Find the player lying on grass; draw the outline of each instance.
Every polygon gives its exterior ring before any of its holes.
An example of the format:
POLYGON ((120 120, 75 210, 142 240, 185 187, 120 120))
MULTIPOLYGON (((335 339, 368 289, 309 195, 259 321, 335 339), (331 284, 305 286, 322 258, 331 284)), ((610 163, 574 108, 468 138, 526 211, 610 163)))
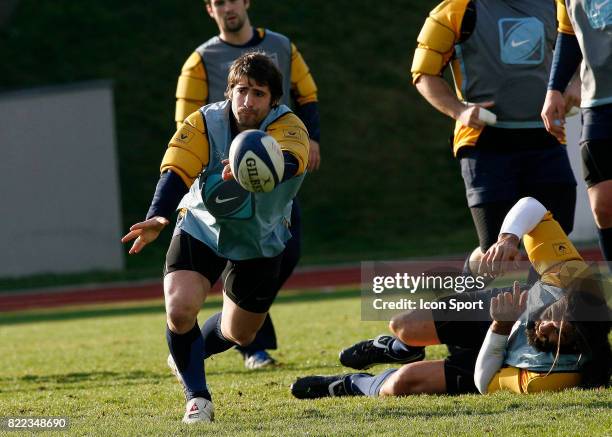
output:
POLYGON ((492 273, 502 274, 508 262, 519 259, 518 246, 521 236, 532 265, 543 277, 527 291, 521 292, 517 283, 509 290, 482 290, 450 296, 455 299, 485 302, 483 307, 490 311, 491 320, 479 321, 482 314, 469 320, 455 320, 446 310, 416 310, 400 314, 391 320, 390 328, 395 336, 380 336, 375 339, 359 343, 341 352, 341 362, 350 367, 363 369, 375 364, 413 361, 397 369, 389 369, 380 374, 355 373, 335 376, 311 376, 298 379, 291 387, 293 395, 299 398, 357 395, 380 396, 395 396, 424 393, 432 394, 443 393, 453 394, 487 392, 506 389, 519 393, 556 390, 578 386, 591 387, 608 385, 611 372, 611 353, 608 338, 610 327, 610 312, 603 297, 602 278, 586 265, 560 226, 537 200, 523 197, 507 214, 497 242, 485 254, 483 265, 492 273), (425 345, 448 344, 451 354, 444 360, 423 361, 425 345))

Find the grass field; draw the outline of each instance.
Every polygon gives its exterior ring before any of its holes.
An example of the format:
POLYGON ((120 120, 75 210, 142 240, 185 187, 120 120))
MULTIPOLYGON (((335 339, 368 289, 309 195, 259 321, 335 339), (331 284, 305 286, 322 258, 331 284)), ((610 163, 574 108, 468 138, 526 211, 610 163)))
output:
MULTIPOLYGON (((161 302, 4 314, 0 318, 0 356, 2 360, 0 379, 0 416, 67 416, 71 419, 70 435, 301 435, 320 436, 343 435, 583 435, 610 435, 612 431, 612 390, 587 391, 575 390, 562 393, 522 396, 504 393, 487 396, 418 396, 391 399, 351 398, 300 401, 291 397, 288 386, 299 375, 343 373, 347 370, 338 366, 337 355, 339 348, 386 330, 385 323, 361 323, 358 292, 348 290, 332 293, 284 294, 273 307, 273 317, 278 328, 280 348, 275 354, 281 364, 273 369, 253 372, 245 370, 237 352, 230 351, 207 361, 208 382, 211 387, 216 409, 216 423, 188 427, 180 422, 184 406, 181 388, 165 366, 167 350, 164 338, 164 314, 161 302)), ((220 308, 217 298, 207 304, 199 321, 220 308)), ((428 348, 428 358, 440 358, 445 353, 442 347, 428 348)))

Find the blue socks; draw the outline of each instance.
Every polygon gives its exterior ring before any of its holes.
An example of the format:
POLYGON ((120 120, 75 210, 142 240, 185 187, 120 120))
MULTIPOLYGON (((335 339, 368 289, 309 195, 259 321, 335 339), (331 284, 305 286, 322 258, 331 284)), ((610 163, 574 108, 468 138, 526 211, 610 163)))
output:
POLYGON ((268 314, 262 326, 257 333, 253 342, 247 346, 236 346, 237 350, 244 355, 249 356, 260 350, 275 349, 277 348, 277 343, 275 331, 270 315, 268 314))
POLYGON ((211 400, 211 396, 207 388, 205 379, 204 364, 202 357, 204 350, 204 343, 197 321, 193 328, 185 334, 176 334, 166 327, 166 336, 169 349, 177 367, 184 381, 185 387, 185 392, 188 399, 198 397, 202 397, 211 400))
POLYGON ((201 358, 205 359, 211 356, 225 351, 236 345, 234 342, 230 341, 224 337, 221 331, 221 312, 219 312, 210 317, 204 324, 201 331, 201 335, 203 339, 203 348, 201 358))
POLYGON ((380 389, 383 384, 397 369, 388 369, 382 373, 374 376, 366 373, 355 374, 347 375, 344 381, 344 386, 348 395, 353 396, 365 396, 378 397, 380 389))

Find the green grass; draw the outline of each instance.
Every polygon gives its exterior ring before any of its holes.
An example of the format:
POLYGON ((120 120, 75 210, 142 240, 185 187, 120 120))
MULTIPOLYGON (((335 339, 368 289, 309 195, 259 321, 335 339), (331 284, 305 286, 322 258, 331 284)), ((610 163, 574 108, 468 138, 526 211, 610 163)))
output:
MULTIPOLYGON (((557 394, 519 395, 503 393, 487 396, 415 396, 391 399, 351 398, 299 401, 291 397, 288 387, 297 376, 312 374, 333 374, 347 371, 338 365, 337 352, 342 347, 385 330, 385 323, 361 323, 358 292, 348 290, 337 293, 284 294, 273 307, 273 316, 278 329, 280 349, 274 354, 282 364, 276 368, 254 372, 245 370, 237 353, 230 351, 207 361, 208 382, 212 389, 216 410, 216 423, 189 427, 181 424, 183 401, 181 388, 165 366, 167 350, 164 338, 164 316, 162 303, 157 301, 132 304, 1 314, 0 319, 0 354, 3 366, 0 376, 0 416, 64 415, 71 419, 70 435, 298 435, 321 436, 346 435, 586 435, 609 435, 612 428, 612 390, 590 391, 573 390, 557 394)), ((206 305, 199 321, 220 308, 217 299, 206 305)), ((445 352, 442 347, 428 348, 428 358, 441 358, 445 352)))
MULTIPOLYGON (((427 13, 437 2, 407 1, 390 8, 364 1, 286 0, 257 0, 250 9, 251 22, 289 35, 297 44, 312 71, 319 89, 322 131, 322 165, 320 171, 309 176, 300 192, 304 229, 304 263, 311 264, 372 259, 392 259, 467 251, 476 244, 458 165, 452 157, 448 139, 452 129, 451 121, 427 105, 410 84, 410 65, 417 35, 427 13)), ((123 225, 124 230, 145 215, 158 177, 159 162, 173 129, 175 83, 182 64, 193 49, 218 31, 203 10, 202 1, 153 0, 146 2, 57 0, 50 2, 21 0, 8 27, 0 31, 0 57, 7 60, 0 70, 0 91, 97 79, 112 79, 114 86, 123 225)), ((138 256, 127 258, 127 269, 136 277, 157 276, 171 231, 166 231, 161 241, 138 256)), ((96 274, 97 280, 117 280, 117 274, 96 274)), ((37 282, 41 286, 55 284, 48 278, 37 282)), ((70 276, 62 281, 81 281, 70 276)))

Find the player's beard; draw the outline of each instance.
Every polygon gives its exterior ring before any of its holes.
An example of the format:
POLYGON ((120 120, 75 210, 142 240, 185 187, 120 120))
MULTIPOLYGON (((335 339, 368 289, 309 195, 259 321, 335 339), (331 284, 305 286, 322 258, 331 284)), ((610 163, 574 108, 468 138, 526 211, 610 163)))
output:
POLYGON ((240 130, 254 129, 258 128, 262 120, 260 119, 258 111, 249 110, 247 111, 239 111, 237 118, 236 116, 238 126, 240 130))
POLYGON ((224 31, 227 32, 236 33, 240 31, 243 27, 245 23, 245 16, 235 15, 235 19, 231 22, 226 18, 225 17, 223 21, 224 27, 224 31))

